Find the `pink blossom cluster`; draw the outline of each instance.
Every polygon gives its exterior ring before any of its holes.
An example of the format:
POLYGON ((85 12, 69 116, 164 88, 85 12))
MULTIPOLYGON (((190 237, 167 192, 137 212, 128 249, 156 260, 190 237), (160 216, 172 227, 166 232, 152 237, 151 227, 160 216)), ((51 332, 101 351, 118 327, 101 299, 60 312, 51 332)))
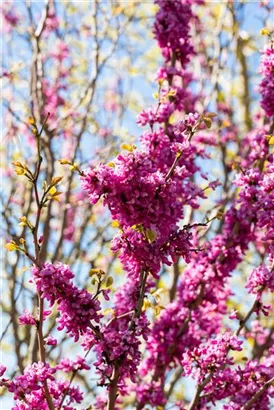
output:
MULTIPOLYGON (((250 224, 242 216, 243 209, 238 211, 232 208, 225 217, 222 235, 218 235, 213 239, 204 244, 204 249, 192 257, 182 276, 177 288, 176 299, 167 305, 160 317, 155 323, 150 333, 147 344, 147 352, 146 357, 141 364, 141 375, 151 375, 151 387, 148 391, 152 391, 152 385, 158 380, 159 395, 166 370, 182 360, 183 355, 190 354, 194 348, 199 348, 201 340, 210 340, 212 336, 219 334, 222 328, 223 317, 227 310, 226 302, 231 293, 227 281, 233 271, 241 260, 251 238, 250 231, 250 224)), ((138 393, 140 403, 145 400, 139 388, 138 393)), ((161 405, 165 404, 165 400, 157 404, 161 405)), ((148 392, 144 393, 148 398, 148 392)), ((164 397, 164 391, 161 396, 164 397)))
MULTIPOLYGON (((251 314, 268 314, 270 309, 261 302, 263 292, 274 292, 274 176, 273 155, 270 151, 265 128, 248 133, 241 146, 242 159, 234 182, 238 190, 236 200, 219 201, 225 208, 219 231, 213 237, 201 236, 190 224, 182 225, 186 205, 191 210, 199 208, 199 201, 206 197, 196 181, 197 177, 207 179, 197 164, 197 159, 209 157, 199 144, 218 145, 214 133, 206 134, 203 116, 195 113, 196 98, 189 87, 193 77, 186 71, 186 66, 195 52, 190 36, 191 23, 196 17, 192 11, 192 0, 155 0, 159 7, 153 32, 164 57, 164 66, 158 71, 159 95, 157 106, 141 112, 136 123, 146 128, 140 139, 140 148, 124 143, 124 151, 111 161, 86 170, 81 177, 82 188, 87 192, 91 204, 95 204, 102 198, 110 213, 118 232, 112 242, 112 251, 117 252, 127 274, 125 282, 115 293, 111 313, 103 316, 98 296, 100 292, 108 302, 110 292, 104 289, 93 295, 73 283, 74 275, 67 265, 46 263, 32 268, 32 280, 40 298, 48 303, 50 308, 55 305, 59 314, 57 330, 66 332, 75 342, 80 341, 87 354, 92 349, 95 354, 95 367, 99 386, 106 386, 110 395, 114 391, 116 404, 108 408, 117 409, 124 405, 120 396, 135 393, 136 409, 141 410, 147 405, 155 407, 167 405, 167 396, 165 388, 167 372, 179 367, 179 376, 195 379, 202 394, 190 409, 206 409, 220 401, 224 401, 223 410, 239 410, 263 388, 259 398, 248 408, 270 410, 270 398, 274 396, 273 386, 265 384, 274 378, 274 349, 270 347, 266 354, 259 356, 260 346, 267 342, 271 345, 274 336, 256 321, 251 324, 251 329, 244 329, 251 314), (266 259, 250 273, 246 286, 246 292, 256 296, 253 309, 245 322, 234 312, 228 316, 228 299, 233 295, 229 280, 233 272, 242 261, 251 243, 266 259), (179 262, 181 256, 186 264, 184 269, 177 265, 180 275, 173 295, 152 325, 144 307, 144 301, 154 289, 164 263, 169 266, 179 262), (232 352, 243 352, 245 342, 239 337, 240 331, 245 339, 251 335, 258 344, 254 347, 255 357, 238 366, 232 352), (223 324, 225 315, 231 322, 223 324), (147 348, 142 356, 143 342, 147 348), (239 329, 232 333, 233 326, 239 329)), ((12 392, 16 403, 14 409, 48 409, 47 394, 51 397, 55 409, 74 410, 83 400, 83 393, 69 381, 56 378, 57 372, 72 373, 91 369, 84 357, 78 356, 76 360, 63 357, 54 368, 44 361, 27 366, 22 374, 11 380, 4 377, 5 367, 0 364, 0 384, 12 392)), ((266 48, 261 64, 261 72, 265 78, 261 81, 262 105, 269 117, 273 115, 273 44, 266 48)), ((47 106, 54 110, 65 104, 60 83, 52 84, 43 82, 47 106)), ((47 35, 59 25, 52 3, 45 24, 47 35)), ((61 66, 68 57, 67 47, 60 42, 58 47, 51 55, 61 66)), ((38 319, 26 310, 19 318, 20 325, 42 326, 38 319)), ((236 140, 237 128, 229 125, 227 131, 221 131, 221 144, 236 140)), ((94 408, 104 410, 109 406, 105 398, 98 394, 94 408)), ((58 342, 52 335, 42 340, 46 346, 55 346, 58 342)), ((229 106, 225 102, 219 107, 224 117, 231 114, 229 106)), ((64 237, 71 242, 75 229, 68 227, 64 237)), ((185 410, 185 404, 179 401, 173 405, 177 410, 185 410)), ((66 216, 75 218, 75 208, 71 208, 66 216)), ((214 190, 218 185, 217 181, 207 183, 214 190)), ((44 321, 51 312, 45 309, 43 315, 44 321)))
POLYGON ((56 369, 59 369, 66 373, 75 372, 79 370, 89 370, 91 366, 87 365, 86 360, 82 357, 81 356, 77 356, 77 360, 73 361, 67 358, 63 358, 56 367, 56 369))
MULTIPOLYGON (((269 351, 266 357, 263 357, 261 361, 257 360, 248 360, 244 367, 239 366, 229 367, 219 370, 217 374, 215 374, 210 383, 205 387, 205 395, 208 399, 201 399, 201 405, 205 405, 210 401, 213 403, 229 398, 228 404, 223 405, 223 410, 241 410, 248 401, 252 399, 259 389, 263 387, 266 381, 272 379, 274 375, 273 367, 274 359, 273 346, 269 351)), ((271 409, 271 404, 270 400, 274 397, 274 391, 273 386, 270 385, 267 389, 264 390, 258 399, 251 405, 250 409, 254 410, 258 409, 265 410, 271 409)))
MULTIPOLYGON (((160 395, 166 370, 170 368, 184 356, 191 353, 195 347, 199 348, 201 340, 207 340, 220 332, 222 328, 223 316, 227 311, 226 302, 231 293, 227 280, 233 271, 241 261, 251 241, 261 247, 262 242, 269 255, 269 260, 273 262, 273 220, 272 216, 274 200, 272 199, 273 183, 273 154, 270 153, 264 131, 251 132, 243 143, 243 151, 248 147, 247 153, 242 162, 244 168, 239 173, 235 182, 241 188, 238 199, 225 215, 221 233, 202 245, 204 250, 192 255, 190 262, 184 272, 178 287, 176 300, 167 305, 164 311, 153 327, 147 343, 147 352, 145 360, 141 363, 141 371, 143 375, 151 374, 151 382, 146 382, 138 388, 137 395, 140 403, 148 403, 150 399, 147 392, 155 391, 155 383, 158 379, 158 398, 160 395), (267 165, 263 172, 261 168, 265 160, 267 165), (176 346, 172 343, 176 339, 176 346)), ((273 268, 267 267, 263 265, 254 270, 249 277, 246 287, 252 293, 257 294, 258 302, 256 312, 269 313, 269 307, 259 302, 263 290, 273 291, 273 268)), ((163 401, 158 401, 159 406, 165 404, 164 391, 162 391, 163 401)))
MULTIPOLYGON (((176 110, 182 110, 183 106, 176 103, 176 97, 180 92, 179 88, 167 89, 163 88, 161 96, 165 102, 159 102, 158 106, 140 114, 138 121, 139 125, 151 127, 141 136, 141 150, 119 155, 109 166, 100 165, 94 169, 88 170, 82 180, 84 189, 88 192, 91 202, 95 204, 102 195, 114 219, 118 220, 122 232, 113 240, 113 251, 120 251, 120 257, 127 272, 134 278, 143 270, 149 270, 156 275, 162 263, 169 264, 169 260, 157 252, 157 246, 162 252, 164 243, 170 243, 170 238, 178 233, 178 222, 183 216, 183 207, 191 198, 193 207, 197 207, 196 198, 202 196, 195 184, 190 184, 189 177, 199 170, 194 162, 195 155, 205 155, 193 147, 190 140, 199 119, 198 114, 191 114, 184 120, 171 125, 168 119, 176 110), (169 179, 166 176, 178 152, 183 153, 169 179), (148 229, 156 233, 156 238, 150 243, 146 244, 144 232, 148 229), (172 97, 165 99, 171 89, 172 97), (176 178, 179 174, 181 183, 176 178)), ((250 241, 254 238, 249 219, 246 218, 246 204, 242 203, 240 208, 235 204, 226 215, 222 233, 204 245, 204 251, 190 256, 193 260, 188 267, 178 288, 177 300, 168 305, 158 321, 154 325, 147 342, 147 356, 141 366, 141 374, 145 376, 151 373, 151 379, 140 384, 136 391, 137 399, 141 408, 147 403, 154 405, 165 405, 165 399, 162 387, 166 370, 175 363, 187 358, 190 367, 193 350, 206 352, 208 347, 209 360, 204 359, 204 368, 215 357, 216 368, 233 365, 227 356, 228 348, 239 350, 241 343, 236 337, 232 337, 230 346, 224 335, 219 342, 210 336, 220 332, 227 299, 231 294, 227 281, 231 273, 242 259, 250 241), (205 347, 201 344, 201 340, 207 340, 205 347)), ((171 24, 176 20, 177 7, 187 7, 187 3, 179 2, 159 2, 160 8, 155 32, 166 59, 166 65, 159 78, 167 80, 171 84, 174 77, 180 75, 187 60, 181 60, 179 47, 186 47, 185 55, 192 54, 192 48, 185 35, 185 41, 162 40, 161 34, 169 36, 169 30, 181 30, 176 24, 166 27, 163 18, 164 10, 167 6, 171 24)), ((257 219, 257 209, 252 209, 248 217, 257 219)), ((171 256, 173 261, 184 252, 181 251, 171 256)), ((188 247, 196 242, 190 236, 188 247)))
POLYGON ((36 320, 34 316, 29 312, 25 310, 23 314, 19 318, 19 324, 24 325, 36 325, 36 320))
POLYGON ((193 16, 191 8, 191 1, 173 0, 175 1, 156 0, 155 3, 159 6, 159 10, 156 15, 156 20, 154 26, 154 33, 166 61, 171 61, 173 53, 176 53, 176 60, 180 61, 184 65, 188 62, 191 54, 193 54, 193 48, 190 37, 190 21, 193 16))
MULTIPOLYGON (((249 149, 250 156, 248 160, 242 162, 243 166, 242 171, 236 176, 235 184, 241 188, 238 199, 238 203, 245 212, 245 216, 249 218, 250 223, 253 230, 257 245, 259 248, 262 244, 269 253, 270 262, 273 261, 274 255, 273 238, 274 240, 274 193, 273 195, 274 178, 273 153, 270 152, 266 136, 262 131, 256 134, 251 134, 255 137, 253 143, 249 149)), ((247 143, 244 140, 244 145, 247 143)))
MULTIPOLYGON (((0 386, 3 385, 12 393, 16 404, 11 410, 26 410, 35 409, 48 410, 48 404, 46 398, 46 389, 51 397, 55 408, 59 408, 62 402, 62 408, 65 410, 76 410, 75 404, 83 402, 83 394, 77 386, 73 386, 68 380, 56 380, 55 375, 58 368, 51 367, 48 363, 44 363, 40 361, 26 367, 23 374, 15 377, 12 381, 4 378, 0 379, 0 386)), ((0 377, 4 375, 5 368, 2 368, 0 372, 0 377)), ((80 366, 80 369, 89 367, 80 366)))
POLYGON ((136 306, 140 293, 140 287, 136 278, 129 277, 125 285, 121 287, 115 295, 114 305, 113 309, 114 313, 113 317, 105 324, 100 328, 101 337, 96 339, 92 332, 88 332, 83 339, 82 345, 87 350, 93 346, 97 356, 97 360, 94 364, 97 369, 97 373, 100 377, 100 385, 108 385, 115 368, 119 362, 119 377, 118 386, 122 394, 126 389, 129 378, 132 382, 136 382, 136 376, 141 357, 140 347, 142 338, 146 339, 149 331, 149 321, 143 311, 138 318, 134 318, 136 306))
POLYGON ((262 265, 257 268, 253 270, 248 279, 246 286, 250 293, 256 294, 266 288, 267 288, 271 291, 274 292, 274 272, 269 269, 264 265, 262 265))
POLYGON ((63 359, 56 367, 52 367, 47 363, 41 361, 28 366, 24 370, 23 374, 15 377, 11 380, 2 377, 7 369, 3 366, 0 366, 0 383, 8 388, 13 395, 16 404, 11 410, 26 410, 35 409, 48 410, 47 395, 50 395, 53 404, 56 409, 62 405, 63 410, 76 410, 75 404, 83 402, 83 394, 78 387, 73 385, 69 380, 56 379, 56 371, 61 370, 66 373, 82 370, 89 370, 90 368, 82 357, 78 356, 77 360, 73 362, 67 359, 63 359))
MULTIPOLYGON (((227 279, 240 262, 250 242, 256 240, 259 231, 263 229, 270 253, 270 258, 273 258, 273 220, 272 215, 274 202, 272 197, 273 185, 273 157, 269 152, 269 148, 265 137, 266 131, 262 130, 255 130, 248 135, 243 144, 243 166, 247 167, 247 171, 238 177, 242 183, 235 182, 242 187, 239 202, 241 206, 235 204, 226 215, 222 233, 204 245, 205 251, 198 254, 188 266, 179 285, 177 299, 168 305, 160 318, 155 324, 149 337, 147 345, 147 356, 141 365, 141 374, 146 375, 151 374, 150 382, 146 381, 139 386, 136 393, 140 406, 150 403, 164 405, 166 400, 162 387, 166 370, 183 357, 190 356, 195 348, 199 349, 200 340, 210 339, 212 334, 217 334, 221 331, 223 316, 226 311, 226 301, 231 292, 228 286, 227 279), (266 160, 270 161, 264 173, 256 167, 266 160), (254 224, 257 230, 255 235, 254 224)), ((272 289, 273 273, 267 268, 258 268, 252 273, 247 285, 251 292, 257 293, 258 287, 272 289)), ((260 303, 259 310, 268 311, 260 303)), ((245 397, 246 393, 239 392, 239 397, 245 397)), ((227 360, 224 354, 223 359, 227 360)), ((207 399, 206 404, 211 400, 207 399)))
POLYGON ((210 373, 214 371, 216 378, 216 373, 227 365, 233 364, 233 360, 228 355, 228 351, 231 350, 241 351, 242 347, 241 346, 243 342, 238 340, 235 336, 228 334, 224 334, 210 340, 187 352, 183 355, 181 363, 184 369, 186 375, 194 374, 194 376, 200 383, 210 373))
POLYGON ((58 319, 58 330, 65 329, 69 335, 77 341, 82 334, 90 327, 91 322, 96 323, 100 321, 101 316, 99 312, 100 308, 100 302, 84 289, 80 289, 72 283, 74 275, 70 270, 68 266, 60 263, 53 265, 49 263, 45 263, 41 269, 36 267, 32 268, 33 276, 32 280, 36 283, 37 290, 41 296, 48 301, 51 307, 56 303, 60 316, 58 319))
POLYGON ((182 106, 184 87, 171 87, 174 70, 182 75, 184 67, 187 61, 185 57, 193 52, 189 37, 190 21, 192 14, 190 3, 179 1, 171 2, 159 1, 160 9, 156 16, 155 35, 166 58, 166 64, 163 70, 172 70, 167 75, 167 85, 161 91, 164 102, 160 101, 155 108, 141 113, 138 120, 139 125, 150 125, 150 130, 141 135, 141 149, 121 154, 107 165, 100 164, 96 167, 86 170, 82 180, 83 189, 87 191, 90 201, 94 204, 102 196, 111 213, 112 219, 119 221, 120 233, 114 238, 112 248, 115 252, 120 251, 120 258, 126 271, 133 276, 139 276, 141 271, 146 270, 157 276, 162 263, 170 265, 180 255, 187 259, 191 246, 191 233, 186 229, 179 229, 179 222, 184 216, 184 206, 189 205, 195 208, 199 207, 196 199, 205 197, 200 188, 190 180, 198 169, 194 159, 205 154, 191 143, 191 139, 201 122, 201 116, 190 113, 182 120, 171 125, 168 120, 172 114, 183 110, 182 106), (169 59, 173 53, 173 64, 169 59), (168 16, 167 23, 164 17, 168 16), (177 39, 180 31, 180 40, 177 39))
POLYGON ((77 387, 69 386, 69 382, 63 381, 56 382, 53 376, 57 370, 41 362, 34 363, 26 368, 23 375, 15 377, 13 381, 8 381, 4 379, 0 380, 0 383, 8 388, 8 390, 14 394, 14 399, 16 403, 12 410, 22 410, 35 409, 37 408, 46 410, 49 408, 45 398, 45 393, 44 389, 45 383, 47 383, 49 391, 53 398, 53 402, 57 407, 60 403, 60 397, 62 398, 65 393, 68 399, 64 405, 64 409, 69 410, 76 409, 72 404, 75 403, 79 403, 83 400, 83 395, 77 387))
MULTIPOLYGON (((118 221, 121 232, 114 238, 112 249, 116 251, 120 250, 120 258, 125 268, 130 275, 136 276, 143 270, 148 270, 154 275, 158 274, 162 262, 169 264, 180 255, 187 256, 191 245, 191 234, 185 230, 178 230, 178 221, 183 218, 183 206, 187 204, 197 208, 196 196, 203 197, 202 191, 188 179, 197 169, 193 161, 195 150, 189 143, 184 135, 189 127, 187 122, 184 126, 184 131, 180 132, 179 139, 182 143, 171 142, 169 137, 162 130, 150 134, 146 133, 144 139, 149 151, 135 151, 120 155, 112 161, 111 166, 101 164, 95 168, 87 170, 82 178, 83 188, 88 192, 91 203, 97 202, 100 196, 104 196, 104 202, 109 208, 113 219, 118 221), (172 164, 182 152, 184 157, 178 161, 178 165, 168 179, 167 175, 172 164), (164 137, 160 142, 160 135, 164 137), (149 141, 150 136, 154 139, 149 141)), ((175 125, 172 138, 176 138, 174 131, 175 125)))
POLYGON ((272 40, 265 48, 261 57, 260 72, 262 74, 263 78, 260 84, 260 91, 262 98, 261 105, 265 112, 268 117, 272 117, 274 114, 274 55, 274 43, 272 40))

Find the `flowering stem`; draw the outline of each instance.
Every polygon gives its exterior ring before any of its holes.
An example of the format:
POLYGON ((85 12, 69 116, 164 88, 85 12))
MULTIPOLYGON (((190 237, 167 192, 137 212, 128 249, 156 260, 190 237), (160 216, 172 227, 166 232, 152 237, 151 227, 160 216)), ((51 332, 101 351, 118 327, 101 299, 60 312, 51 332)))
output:
MULTIPOLYGON (((240 323, 238 328, 235 333, 235 336, 239 336, 240 333, 243 328, 250 317, 256 309, 258 305, 258 300, 256 299, 253 303, 250 309, 247 313, 243 320, 240 320, 240 323)), ((262 289, 260 292, 261 295, 262 291, 262 289)))
MULTIPOLYGON (((128 329, 129 333, 130 331, 134 331, 135 324, 135 320, 140 317, 140 315, 142 310, 143 302, 145 294, 146 280, 147 282, 148 272, 146 271, 141 273, 140 286, 140 292, 135 311, 129 325, 128 329)), ((116 400, 117 396, 118 383, 119 379, 119 365, 116 361, 114 368, 111 384, 110 382, 110 387, 108 401, 107 410, 114 410, 116 400)))
POLYGON ((209 383, 213 375, 213 373, 210 373, 202 383, 198 384, 195 394, 195 395, 192 400, 188 408, 188 410, 194 410, 196 406, 199 402, 200 396, 202 392, 204 387, 209 383))
POLYGON ((247 410, 251 409, 252 405, 255 403, 268 387, 270 387, 274 382, 274 377, 273 377, 267 381, 255 394, 241 409, 242 410, 247 410))
MULTIPOLYGON (((214 371, 206 377, 202 383, 198 384, 195 394, 195 395, 188 408, 188 410, 194 410, 200 399, 200 396, 204 388, 211 380, 214 375, 214 371)), ((244 326, 256 309, 258 305, 258 299, 256 298, 251 307, 245 316, 243 320, 241 320, 238 328, 235 333, 235 336, 239 336, 240 333, 244 326)), ((227 349, 227 355, 230 350, 230 349, 229 345, 227 349)), ((263 291, 263 287, 259 292, 260 295, 263 291)))
MULTIPOLYGON (((41 135, 45 126, 47 120, 49 116, 49 113, 48 115, 43 123, 41 130, 37 136, 37 156, 38 156, 36 168, 33 180, 34 192, 35 199, 37 207, 37 212, 35 224, 33 231, 32 230, 33 235, 35 250, 35 258, 34 263, 39 269, 41 264, 40 257, 40 248, 38 238, 38 231, 43 204, 44 194, 40 200, 39 196, 37 184, 43 159, 41 155, 41 135)), ((44 301, 40 293, 38 295, 39 317, 37 324, 37 333, 39 349, 40 356, 40 360, 44 363, 46 362, 46 354, 44 340, 43 331, 44 309, 44 301)), ((54 410, 55 408, 48 387, 46 380, 44 383, 44 392, 47 403, 50 410, 54 410)))
POLYGON ((173 173, 175 169, 175 168, 177 165, 181 156, 182 156, 182 152, 178 152, 176 155, 176 156, 173 163, 166 176, 165 175, 165 180, 168 181, 168 180, 173 173))
MULTIPOLYGON (((69 384, 65 390, 62 397, 61 402, 58 409, 60 410, 61 409, 66 397, 70 387, 78 371, 78 369, 75 369, 72 373, 69 383, 69 384)), ((85 354, 85 358, 87 357, 92 348, 92 345, 85 354)))

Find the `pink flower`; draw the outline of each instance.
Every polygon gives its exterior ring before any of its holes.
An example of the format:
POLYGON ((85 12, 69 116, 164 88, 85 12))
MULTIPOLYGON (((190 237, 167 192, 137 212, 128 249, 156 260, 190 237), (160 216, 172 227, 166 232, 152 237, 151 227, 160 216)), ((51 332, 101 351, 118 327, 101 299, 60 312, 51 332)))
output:
POLYGON ((266 288, 267 288, 272 292, 274 292, 274 274, 273 270, 269 270, 265 265, 262 265, 252 271, 249 277, 247 282, 246 287, 250 293, 256 294, 266 288))
POLYGON ((50 335, 46 338, 45 339, 45 343, 50 346, 56 346, 57 344, 57 340, 50 335))
POLYGON ((274 45, 271 41, 265 48, 261 57, 260 72, 263 76, 262 80, 259 87, 262 98, 261 103, 262 108, 265 110, 266 115, 270 117, 274 115, 274 45))
POLYGON ((19 317, 19 324, 24 325, 36 325, 36 321, 35 317, 31 314, 29 312, 25 311, 24 314, 19 317))
POLYGON ((2 377, 6 370, 6 367, 4 365, 0 364, 0 377, 2 377))
POLYGON ((60 317, 57 319, 59 324, 57 329, 61 330, 65 328, 69 335, 77 341, 81 335, 88 329, 92 321, 98 322, 101 316, 97 313, 100 309, 100 305, 98 300, 93 298, 93 296, 84 289, 80 290, 76 286, 72 284, 71 279, 75 276, 69 269, 69 267, 60 263, 53 265, 49 263, 45 263, 41 269, 35 267, 32 269, 33 275, 33 280, 35 283, 38 291, 42 297, 49 301, 51 307, 57 302, 57 308, 60 313, 60 317))

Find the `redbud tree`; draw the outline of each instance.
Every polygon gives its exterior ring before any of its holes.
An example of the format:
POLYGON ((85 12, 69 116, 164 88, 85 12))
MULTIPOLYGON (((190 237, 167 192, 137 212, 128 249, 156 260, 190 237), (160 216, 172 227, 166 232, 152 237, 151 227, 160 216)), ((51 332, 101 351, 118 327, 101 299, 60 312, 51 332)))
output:
POLYGON ((216 3, 202 0, 100 1, 32 2, 28 0, 2 3, 3 34, 5 38, 2 74, 4 135, 3 142, 2 238, 4 243, 1 296, 2 321, 1 334, 0 394, 4 408, 22 410, 124 409, 189 410, 221 409, 226 410, 271 410, 274 402, 274 338, 273 305, 274 279, 274 60, 273 3, 266 1, 252 3, 227 1, 216 3))

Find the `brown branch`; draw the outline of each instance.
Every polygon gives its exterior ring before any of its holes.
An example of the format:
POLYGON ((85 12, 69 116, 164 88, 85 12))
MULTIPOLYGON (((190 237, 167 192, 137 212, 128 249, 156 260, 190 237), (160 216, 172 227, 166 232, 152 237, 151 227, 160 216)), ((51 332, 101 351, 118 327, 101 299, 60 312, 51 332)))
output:
POLYGON ((252 405, 256 403, 256 402, 261 396, 268 388, 269 387, 274 383, 274 377, 273 377, 265 383, 255 394, 241 409, 242 410, 247 410, 251 409, 252 405))

